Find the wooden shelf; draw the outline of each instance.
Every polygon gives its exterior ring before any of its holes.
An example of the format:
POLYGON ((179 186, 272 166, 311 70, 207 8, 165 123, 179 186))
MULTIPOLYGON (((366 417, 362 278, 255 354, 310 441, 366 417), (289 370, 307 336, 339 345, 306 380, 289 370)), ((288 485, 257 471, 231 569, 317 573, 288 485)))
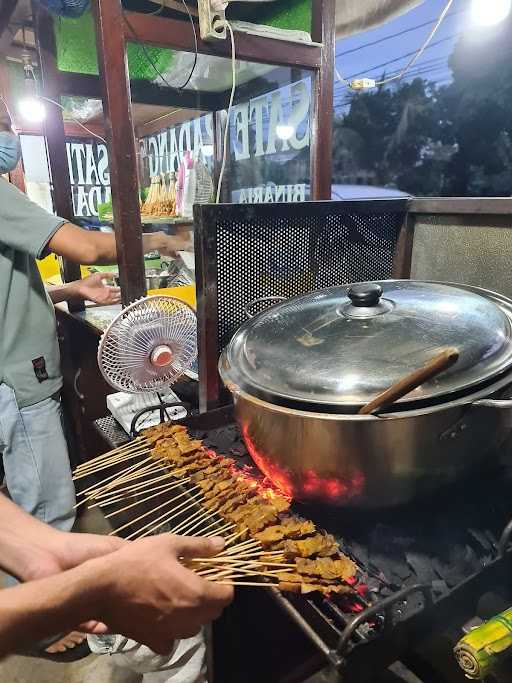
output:
MULTIPOLYGON (((176 225, 193 226, 193 220, 191 219, 180 217, 156 217, 141 215, 141 222, 144 224, 165 224, 176 225)), ((113 217, 107 216, 100 222, 104 223, 113 224, 113 217)))

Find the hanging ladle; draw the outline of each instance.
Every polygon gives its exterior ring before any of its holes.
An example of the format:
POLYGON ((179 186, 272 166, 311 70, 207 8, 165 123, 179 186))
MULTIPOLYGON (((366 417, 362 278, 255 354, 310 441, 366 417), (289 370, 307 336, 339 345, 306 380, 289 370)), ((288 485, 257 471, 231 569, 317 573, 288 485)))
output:
POLYGON ((361 415, 366 415, 373 414, 384 407, 389 405, 395 402, 412 391, 423 383, 431 379, 450 367, 459 359, 459 352, 457 348, 449 347, 438 354, 433 358, 424 366, 416 370, 404 377, 363 406, 357 413, 361 415))

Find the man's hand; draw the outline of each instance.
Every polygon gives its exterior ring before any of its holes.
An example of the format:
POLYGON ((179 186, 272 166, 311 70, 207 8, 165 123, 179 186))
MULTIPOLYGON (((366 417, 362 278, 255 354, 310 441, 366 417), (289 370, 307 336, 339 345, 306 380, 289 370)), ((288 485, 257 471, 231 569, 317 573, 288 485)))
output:
POLYGON ((181 234, 170 236, 160 230, 159 232, 144 234, 143 237, 144 252, 147 253, 154 250, 158 251, 161 256, 174 257, 178 251, 186 250, 191 244, 191 240, 189 234, 181 234))
POLYGON ((89 560, 101 557, 116 551, 128 544, 128 542, 118 537, 79 533, 69 533, 57 531, 45 539, 44 545, 33 545, 23 575, 19 577, 22 581, 29 581, 47 577, 78 566, 89 560))
POLYGON ((96 272, 83 279, 60 285, 47 285, 47 289, 53 305, 64 301, 88 300, 101 305, 118 304, 121 300, 120 288, 106 285, 104 281, 115 277, 115 273, 104 273, 96 272))
POLYGON ((101 305, 107 305, 120 303, 121 299, 121 295, 120 288, 105 284, 105 280, 112 279, 116 275, 113 273, 104 273, 96 272, 77 282, 77 293, 80 299, 88 300, 101 305))
POLYGON ((233 598, 233 588, 206 581, 184 566, 178 559, 213 556, 223 548, 223 539, 202 539, 166 534, 136 541, 106 557, 82 565, 91 572, 91 580, 97 583, 98 606, 96 618, 107 625, 111 632, 120 633, 148 646, 157 653, 165 654, 172 650, 173 639, 191 637, 199 631, 200 627, 218 617, 223 609, 233 598))

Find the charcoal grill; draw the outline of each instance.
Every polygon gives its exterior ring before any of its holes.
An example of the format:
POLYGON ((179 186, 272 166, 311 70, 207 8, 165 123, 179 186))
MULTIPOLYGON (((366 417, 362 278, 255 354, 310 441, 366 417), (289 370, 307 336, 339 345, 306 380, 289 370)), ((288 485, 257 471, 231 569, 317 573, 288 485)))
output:
MULTIPOLYGON (((282 593, 275 589, 264 591, 239 591, 238 598, 214 627, 216 680, 226 683, 288 683, 303 681, 313 672, 327 666, 335 680, 351 683, 380 680, 379 675, 397 660, 408 661, 411 668, 420 672, 420 680, 441 683, 465 680, 451 658, 450 647, 462 635, 461 626, 477 615, 479 598, 497 588, 508 586, 511 567, 512 501, 509 496, 511 472, 504 465, 499 470, 461 482, 431 499, 425 499, 407 507, 389 511, 347 512, 316 505, 293 504, 293 511, 335 535, 342 550, 356 562, 360 571, 359 592, 352 596, 308 597, 282 593), (451 630, 453 641, 444 648, 449 655, 442 674, 422 654, 433 634, 451 630), (452 669, 442 678, 447 667, 452 669)), ((217 452, 236 458, 240 467, 253 465, 234 421, 231 406, 183 420, 191 433, 217 452)), ((113 448, 126 441, 126 435, 110 417, 97 420, 97 427, 113 448)))

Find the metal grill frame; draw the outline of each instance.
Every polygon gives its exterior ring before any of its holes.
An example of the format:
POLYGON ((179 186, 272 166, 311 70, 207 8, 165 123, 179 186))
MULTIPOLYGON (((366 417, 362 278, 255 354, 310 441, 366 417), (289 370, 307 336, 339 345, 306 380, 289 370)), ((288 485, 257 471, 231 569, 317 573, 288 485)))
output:
POLYGON ((223 392, 217 368, 218 359, 223 347, 242 320, 240 313, 249 301, 237 303, 238 318, 234 316, 232 330, 221 316, 236 297, 242 297, 241 282, 252 299, 268 296, 290 296, 308 293, 316 289, 357 281, 394 278, 403 271, 401 241, 406 223, 409 199, 366 200, 263 204, 202 205, 194 207, 199 370, 199 409, 204 412, 229 402, 229 396, 223 392), (254 262, 255 249, 247 249, 247 240, 257 241, 267 256, 272 252, 277 267, 292 264, 292 254, 298 254, 300 261, 296 269, 280 280, 278 275, 271 277, 254 262), (227 231, 235 238, 245 238, 244 248, 232 253, 240 260, 233 264, 229 263, 229 246, 225 243, 227 231), (241 273, 238 279, 229 275, 229 267, 241 273), (275 239, 268 238, 270 230, 275 231, 275 239), (338 262, 345 255, 344 269, 338 262), (380 229, 386 233, 383 237, 377 233, 380 229))
MULTIPOLYGON (((493 586, 506 585, 512 568, 512 520, 503 529, 494 558, 478 572, 473 574, 442 597, 434 599, 430 584, 411 585, 375 602, 372 606, 353 616, 336 609, 336 604, 329 600, 324 601, 336 614, 336 624, 329 616, 329 612, 318 607, 313 598, 283 594, 275 589, 268 590, 272 600, 304 634, 320 657, 311 662, 314 671, 326 665, 339 672, 344 683, 370 683, 375 675, 406 655, 412 648, 447 623, 457 614, 465 613, 460 625, 474 616, 473 607, 479 597, 493 586), (376 618, 381 622, 380 633, 367 639, 363 626, 376 618), (418 607, 408 616, 402 615, 403 603, 411 599, 418 607)), ((234 417, 232 405, 198 415, 192 415, 176 423, 185 425, 192 431, 208 432, 233 423, 234 417)), ((110 447, 117 447, 130 439, 111 417, 96 420, 96 427, 110 447)), ((291 673, 285 683, 302 681, 301 677, 291 673)), ((260 598, 255 595, 255 605, 260 598)))

